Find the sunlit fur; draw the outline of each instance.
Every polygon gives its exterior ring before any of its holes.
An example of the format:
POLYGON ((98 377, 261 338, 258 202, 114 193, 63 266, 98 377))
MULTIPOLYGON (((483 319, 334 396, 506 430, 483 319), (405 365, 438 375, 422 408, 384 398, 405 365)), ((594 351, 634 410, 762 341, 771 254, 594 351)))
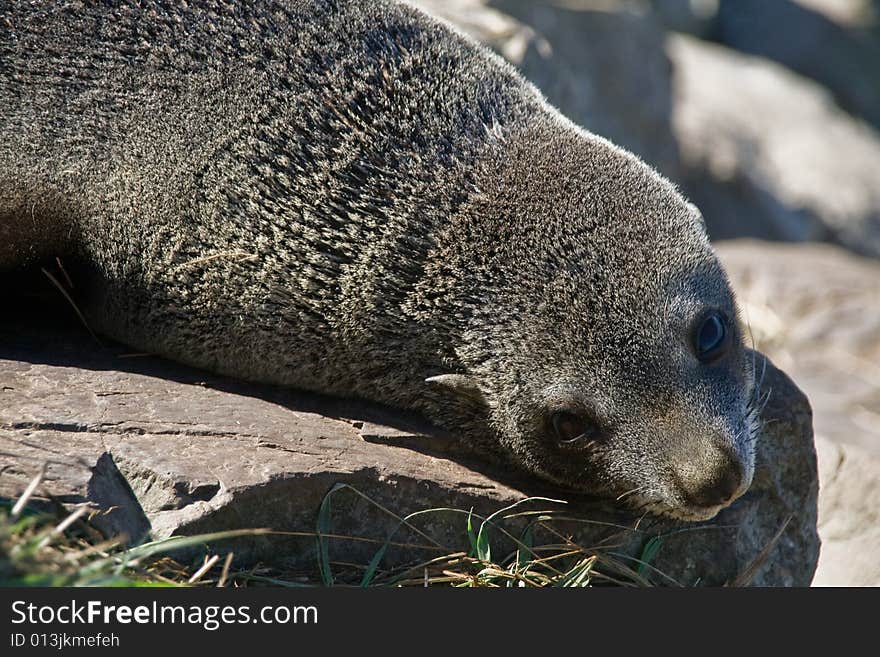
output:
POLYGON ((93 327, 135 347, 237 377, 377 401, 419 411, 482 447, 487 454, 569 487, 616 499, 632 508, 694 520, 718 511, 685 500, 733 463, 743 472, 739 495, 751 481, 761 399, 726 278, 709 244, 700 215, 673 187, 639 159, 564 119, 512 67, 459 33, 406 5, 386 1, 232 2, 193 0, 183 3, 142 0, 120 3, 6 2, 0 10, 0 269, 60 255, 79 278, 73 293, 93 327), (590 411, 605 428, 603 441, 560 449, 546 430, 546 414, 554 403, 590 411), (705 366, 693 354, 692 323, 708 307, 729 316, 734 343, 722 362, 705 366))

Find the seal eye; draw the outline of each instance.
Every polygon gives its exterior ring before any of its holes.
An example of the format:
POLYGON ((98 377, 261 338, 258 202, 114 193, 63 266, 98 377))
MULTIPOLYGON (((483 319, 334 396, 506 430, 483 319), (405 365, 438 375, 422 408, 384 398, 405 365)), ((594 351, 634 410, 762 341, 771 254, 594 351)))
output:
POLYGON ((706 316, 698 326, 694 340, 697 357, 704 362, 710 362, 716 360, 726 352, 728 344, 728 332, 725 320, 722 315, 716 312, 712 312, 706 316))
POLYGON ((561 443, 569 444, 574 443, 586 437, 589 429, 588 424, 584 419, 577 415, 566 411, 558 411, 552 414, 552 424, 557 440, 561 443))

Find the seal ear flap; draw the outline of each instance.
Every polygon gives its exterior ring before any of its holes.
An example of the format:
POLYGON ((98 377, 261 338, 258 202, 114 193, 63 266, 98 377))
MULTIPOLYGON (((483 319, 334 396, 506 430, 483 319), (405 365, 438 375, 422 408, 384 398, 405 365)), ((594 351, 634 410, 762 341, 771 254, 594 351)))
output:
POLYGON ((427 378, 424 382, 441 386, 458 396, 472 400, 484 405, 486 404, 486 400, 482 390, 479 386, 475 378, 464 374, 444 374, 427 378))

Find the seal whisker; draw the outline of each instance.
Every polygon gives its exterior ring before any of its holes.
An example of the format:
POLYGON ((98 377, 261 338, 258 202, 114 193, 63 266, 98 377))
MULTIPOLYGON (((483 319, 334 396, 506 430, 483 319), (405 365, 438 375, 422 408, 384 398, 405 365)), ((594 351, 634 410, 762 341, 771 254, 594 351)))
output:
POLYGON ((626 497, 633 494, 645 491, 649 487, 646 485, 642 485, 637 487, 623 493, 616 498, 617 501, 621 501, 626 497))
POLYGON ((769 402, 772 394, 772 388, 767 390, 763 397, 759 402, 756 412, 759 417, 769 402))

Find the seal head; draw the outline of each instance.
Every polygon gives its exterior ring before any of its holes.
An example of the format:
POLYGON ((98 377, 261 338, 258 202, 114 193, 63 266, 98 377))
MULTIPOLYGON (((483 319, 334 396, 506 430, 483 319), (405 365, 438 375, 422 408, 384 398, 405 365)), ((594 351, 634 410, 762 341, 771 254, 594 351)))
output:
POLYGON ((467 328, 458 355, 468 371, 439 381, 484 405, 490 425, 511 455, 533 472, 571 488, 620 499, 632 508, 689 520, 707 520, 747 490, 753 476, 757 419, 754 365, 745 345, 732 290, 707 238, 700 213, 667 182, 633 156, 562 121, 551 129, 544 125, 508 137, 503 162, 484 172, 494 184, 478 185, 483 191, 466 213, 485 219, 455 240, 455 249, 443 254, 445 272, 468 272, 460 282, 465 294, 482 299, 467 328))

